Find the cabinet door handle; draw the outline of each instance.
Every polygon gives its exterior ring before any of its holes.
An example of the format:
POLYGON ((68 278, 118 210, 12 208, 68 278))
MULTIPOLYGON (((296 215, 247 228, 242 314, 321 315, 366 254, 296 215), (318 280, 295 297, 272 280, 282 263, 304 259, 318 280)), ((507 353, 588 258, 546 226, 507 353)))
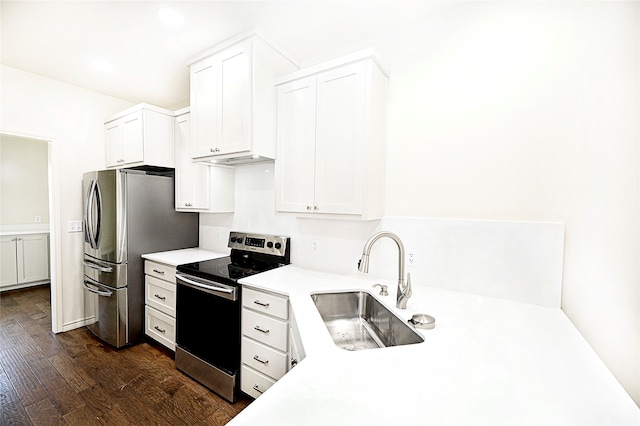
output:
POLYGON ((160 328, 158 328, 160 327, 156 325, 155 327, 154 325, 154 329, 164 334, 167 331, 165 330, 164 330, 160 328))
POLYGON ((268 329, 265 330, 259 327, 261 326, 257 325, 253 327, 255 328, 254 329, 262 333, 267 334, 268 334, 270 330, 268 329))
POLYGON ((164 275, 165 272, 160 270, 154 269, 153 268, 153 272, 157 273, 161 275, 164 275))
POLYGON ((256 355, 252 358, 255 360, 263 364, 263 365, 267 365, 269 361, 268 360, 264 360, 260 359, 258 355, 256 355))
POLYGON ((154 298, 155 297, 163 301, 166 300, 166 297, 158 295, 159 294, 154 294, 154 298))
POLYGON ((263 393, 265 392, 261 390, 260 391, 258 384, 255 384, 253 387, 253 389, 262 394, 263 393))
POLYGON ((268 303, 261 302, 258 300, 254 300, 254 302, 253 303, 263 307, 267 308, 269 307, 269 303, 267 302, 268 303))

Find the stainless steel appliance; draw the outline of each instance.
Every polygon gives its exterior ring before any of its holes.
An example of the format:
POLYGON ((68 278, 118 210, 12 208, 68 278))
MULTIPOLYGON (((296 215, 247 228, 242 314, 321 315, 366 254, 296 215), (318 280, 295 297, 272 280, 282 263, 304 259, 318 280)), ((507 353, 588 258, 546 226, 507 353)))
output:
POLYGON ((235 402, 239 384, 241 328, 241 286, 237 282, 242 278, 282 266, 290 263, 290 241, 289 237, 231 232, 227 246, 231 248, 230 256, 221 258, 178 266, 176 277, 177 290, 176 311, 176 344, 175 361, 176 367, 231 402, 235 402))
POLYGON ((197 213, 177 213, 174 207, 174 169, 154 168, 138 168, 95 171, 83 175, 84 212, 84 283, 85 315, 88 329, 100 339, 118 348, 141 341, 144 330, 144 269, 141 254, 167 250, 186 248, 198 246, 199 217, 197 213))

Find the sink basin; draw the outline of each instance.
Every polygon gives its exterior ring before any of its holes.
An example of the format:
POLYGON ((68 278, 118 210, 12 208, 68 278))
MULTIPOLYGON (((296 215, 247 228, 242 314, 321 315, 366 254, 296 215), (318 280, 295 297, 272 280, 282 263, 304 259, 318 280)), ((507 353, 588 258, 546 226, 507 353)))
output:
POLYGON ((369 293, 362 291, 353 291, 349 292, 315 293, 311 296, 335 344, 342 349, 353 351, 419 343, 425 341, 406 322, 399 318, 369 293))

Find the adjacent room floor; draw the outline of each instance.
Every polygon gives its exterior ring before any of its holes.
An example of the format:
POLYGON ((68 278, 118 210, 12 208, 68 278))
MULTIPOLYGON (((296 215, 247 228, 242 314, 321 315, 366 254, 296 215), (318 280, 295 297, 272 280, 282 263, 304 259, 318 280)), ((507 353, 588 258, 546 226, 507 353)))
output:
POLYGON ((94 338, 84 327, 60 334, 51 333, 50 286, 42 286, 0 293, 0 425, 132 425, 223 425, 249 404, 248 398, 231 404, 176 370, 170 351, 166 351, 159 345, 144 343, 120 350, 116 350, 94 338))

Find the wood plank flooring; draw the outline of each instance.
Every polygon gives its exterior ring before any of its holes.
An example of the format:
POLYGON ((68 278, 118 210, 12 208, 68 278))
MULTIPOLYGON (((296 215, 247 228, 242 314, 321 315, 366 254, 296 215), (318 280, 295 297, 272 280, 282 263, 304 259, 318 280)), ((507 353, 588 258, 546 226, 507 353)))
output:
POLYGON ((249 399, 241 399, 234 404, 230 404, 196 382, 176 370, 171 352, 156 344, 144 343, 118 350, 95 339, 84 327, 60 334, 51 333, 50 289, 48 285, 0 293, 0 425, 153 425, 224 425, 249 404, 249 399))

